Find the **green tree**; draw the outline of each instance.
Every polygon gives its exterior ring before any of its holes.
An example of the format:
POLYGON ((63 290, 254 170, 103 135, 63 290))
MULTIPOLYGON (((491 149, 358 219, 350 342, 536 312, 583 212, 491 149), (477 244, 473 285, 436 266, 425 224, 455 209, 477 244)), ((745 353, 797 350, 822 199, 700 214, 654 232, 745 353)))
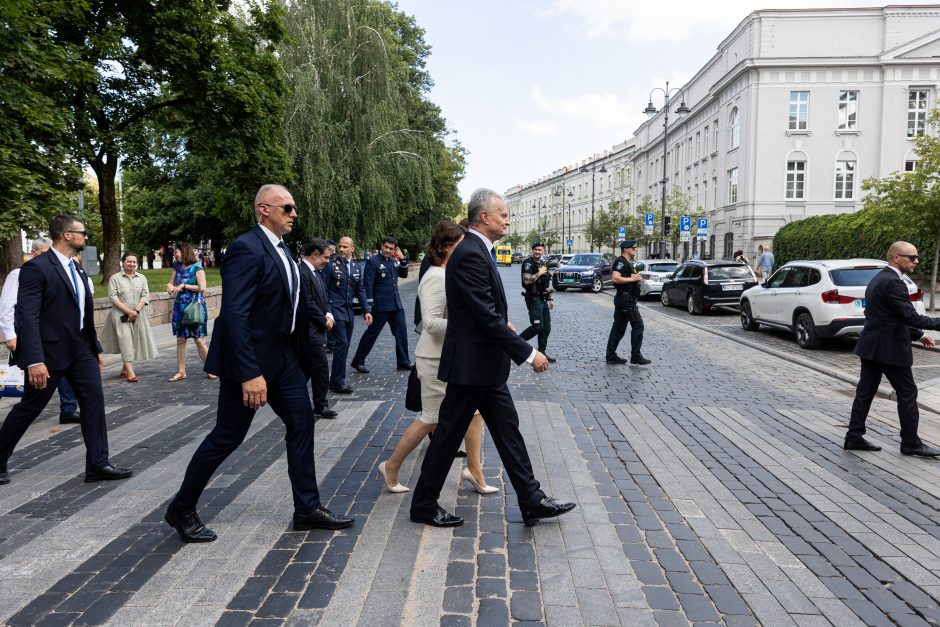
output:
POLYGON ((598 250, 608 248, 615 250, 622 238, 618 236, 620 226, 626 226, 626 233, 624 239, 632 239, 645 244, 646 238, 644 231, 643 219, 636 214, 626 211, 620 201, 612 201, 609 206, 596 212, 593 231, 590 222, 587 226, 585 232, 588 237, 592 239, 598 250))
POLYGON ((561 241, 559 234, 558 229, 550 226, 548 217, 542 217, 537 228, 530 231, 521 244, 528 244, 530 247, 534 242, 542 243, 548 250, 552 250, 561 241))
POLYGON ((511 233, 499 241, 499 244, 509 246, 515 251, 522 248, 526 244, 527 238, 519 233, 511 233))

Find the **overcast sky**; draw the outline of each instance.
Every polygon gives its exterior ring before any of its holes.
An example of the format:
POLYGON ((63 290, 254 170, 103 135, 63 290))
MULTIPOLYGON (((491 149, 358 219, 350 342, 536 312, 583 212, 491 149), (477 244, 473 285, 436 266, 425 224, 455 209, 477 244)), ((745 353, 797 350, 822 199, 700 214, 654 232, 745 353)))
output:
MULTIPOLYGON (((560 168, 628 139, 642 121, 651 90, 669 81, 673 87, 685 83, 715 52, 719 43, 752 11, 763 8, 877 6, 877 2, 849 0, 779 0, 761 5, 735 0, 708 2, 700 0, 631 1, 618 0, 398 0, 399 9, 415 17, 433 51, 427 65, 435 84, 430 96, 440 107, 457 137, 469 151, 466 177, 459 188, 466 201, 473 189, 484 185, 501 192, 516 184, 529 182, 560 168)), ((662 106, 662 94, 653 95, 656 108, 662 106)), ((932 4, 914 1, 903 4, 932 4)))

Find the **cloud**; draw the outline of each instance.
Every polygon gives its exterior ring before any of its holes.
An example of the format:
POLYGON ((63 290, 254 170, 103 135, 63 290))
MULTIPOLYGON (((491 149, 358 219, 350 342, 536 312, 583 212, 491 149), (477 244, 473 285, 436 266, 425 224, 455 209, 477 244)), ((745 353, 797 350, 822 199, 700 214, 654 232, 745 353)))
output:
POLYGON ((539 122, 529 122, 521 120, 517 120, 514 124, 515 128, 523 131, 529 134, 538 136, 547 137, 554 136, 557 132, 559 127, 558 123, 545 121, 539 122))
POLYGON ((540 85, 534 84, 531 89, 531 96, 538 109, 545 113, 554 116, 587 120, 596 128, 607 129, 622 128, 624 117, 628 115, 631 103, 625 101, 618 95, 611 93, 586 93, 571 97, 560 97, 554 98, 546 95, 540 85))

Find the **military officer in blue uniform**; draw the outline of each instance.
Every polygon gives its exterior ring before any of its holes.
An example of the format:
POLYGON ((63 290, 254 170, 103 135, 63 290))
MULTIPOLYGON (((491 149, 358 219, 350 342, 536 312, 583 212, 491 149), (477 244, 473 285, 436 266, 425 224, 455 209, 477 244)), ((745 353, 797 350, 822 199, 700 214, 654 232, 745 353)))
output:
POLYGON ((341 394, 350 394, 353 390, 346 382, 346 360, 353 331, 355 316, 352 305, 354 296, 358 297, 366 324, 372 326, 373 319, 357 262, 353 258, 355 247, 351 237, 342 237, 337 244, 337 252, 323 269, 321 273, 326 283, 330 306, 335 322, 332 332, 334 343, 332 365, 330 377, 330 391, 341 394))
POLYGON ((388 323, 395 338, 397 366, 399 370, 410 370, 412 365, 409 358, 405 313, 398 289, 398 279, 408 277, 408 264, 398 245, 397 238, 387 236, 383 241, 380 253, 374 256, 366 263, 363 280, 367 297, 372 299, 372 310, 374 322, 363 334, 351 364, 359 372, 370 372, 365 366, 365 361, 383 327, 388 323))

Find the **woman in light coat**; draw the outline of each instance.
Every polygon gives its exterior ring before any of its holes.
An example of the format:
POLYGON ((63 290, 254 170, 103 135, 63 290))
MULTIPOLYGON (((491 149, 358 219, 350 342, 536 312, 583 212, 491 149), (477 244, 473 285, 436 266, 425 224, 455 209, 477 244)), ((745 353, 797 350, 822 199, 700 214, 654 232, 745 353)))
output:
POLYGON ((105 353, 121 353, 123 364, 121 376, 133 383, 139 380, 134 369, 134 363, 154 358, 157 354, 157 349, 153 339, 147 316, 142 313, 144 309, 149 303, 149 286, 145 276, 136 272, 138 264, 137 255, 126 251, 122 257, 122 271, 111 276, 109 282, 108 295, 113 305, 103 327, 100 340, 105 353))
MULTIPOLYGON (((439 410, 445 394, 446 384, 437 378, 438 369, 447 325, 445 282, 445 269, 449 256, 467 232, 464 228, 450 221, 442 221, 434 230, 427 251, 431 265, 419 283, 418 293, 422 317, 422 330, 415 353, 417 373, 421 382, 422 412, 403 434, 390 458, 379 464, 378 468, 385 481, 385 487, 390 492, 405 492, 410 489, 398 483, 398 474, 401 466, 407 457, 437 425, 439 410)), ((468 482, 481 494, 497 493, 500 489, 486 485, 482 469, 481 452, 483 421, 481 415, 476 413, 464 437, 467 455, 467 466, 462 470, 461 479, 468 482)))

